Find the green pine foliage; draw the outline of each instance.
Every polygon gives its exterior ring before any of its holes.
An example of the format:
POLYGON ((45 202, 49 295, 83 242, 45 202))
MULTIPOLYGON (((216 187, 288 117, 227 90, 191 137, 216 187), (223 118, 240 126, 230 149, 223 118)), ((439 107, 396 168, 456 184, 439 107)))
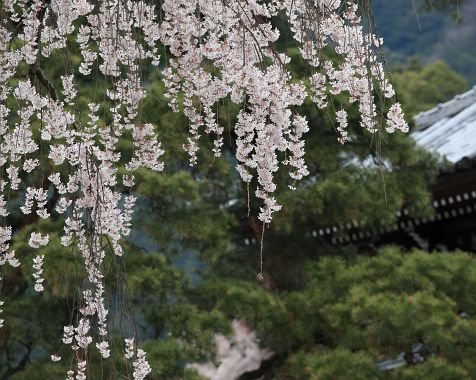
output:
MULTIPOLYGON (((264 235, 264 282, 258 282, 260 225, 255 221, 260 202, 250 198, 249 218, 247 190, 237 176, 230 151, 235 150, 232 124, 237 112, 230 103, 218 106, 219 121, 225 126, 225 154, 217 160, 210 152, 211 141, 202 138, 198 168, 190 168, 182 147, 187 135, 187 122, 183 115, 170 112, 166 104, 159 73, 149 73, 146 82, 150 92, 142 105, 142 120, 159 124, 159 136, 165 149, 166 172, 158 175, 145 170, 138 171, 135 192, 140 202, 134 217, 134 231, 121 259, 108 254, 105 264, 110 309, 112 358, 103 361, 92 347, 88 379, 131 379, 131 370, 122 358, 123 339, 136 330, 153 369, 150 380, 201 379, 197 373, 187 368, 187 363, 215 361, 214 334, 231 334, 231 320, 240 319, 256 331, 262 345, 275 353, 258 373, 241 378, 341 380, 396 379, 476 379, 474 355, 476 300, 472 293, 476 283, 476 263, 473 257, 463 252, 447 253, 401 252, 396 246, 375 251, 367 247, 337 246, 312 235, 312 231, 357 220, 369 232, 396 221, 396 211, 407 207, 415 217, 431 215, 429 188, 437 173, 437 158, 418 148, 408 135, 379 133, 371 136, 359 126, 357 108, 350 108, 349 143, 342 147, 337 140, 334 111, 321 112, 309 103, 297 111, 306 115, 311 126, 306 145, 310 176, 292 192, 286 172, 278 173, 279 200, 284 206, 264 235), (409 365, 390 372, 380 371, 376 365, 379 361, 393 358, 404 352, 409 365), (412 346, 422 342, 424 362, 413 363, 412 346)), ((84 286, 84 273, 78 253, 59 244, 61 220, 43 222, 25 219, 19 213, 15 219, 14 248, 23 265, 3 273, 4 326, 0 331, 0 379, 25 380, 63 379, 68 368, 70 352, 61 343, 62 328, 78 315, 78 293, 84 286), (34 293, 30 265, 33 254, 27 243, 29 233, 39 227, 50 234, 50 243, 45 249, 45 293, 34 293), (60 363, 52 363, 48 357, 54 352, 64 357, 60 363)), ((401 97, 409 112, 416 112, 463 88, 464 82, 440 62, 432 66, 403 70, 395 75, 401 97), (409 77, 416 82, 414 87, 403 88, 409 77)), ((105 89, 92 83, 81 83, 80 102, 100 101, 105 89)), ((59 58, 57 66, 44 69, 51 78, 58 78, 65 63, 59 58)), ((125 139, 120 141, 123 158, 132 155, 130 143, 125 139)), ((336 110, 348 105, 342 97, 329 98, 336 110)), ((301 72, 296 54, 289 54, 294 58, 292 71, 301 72)), ((31 184, 42 178, 30 178, 31 184)))
POLYGON ((434 379, 470 379, 476 376, 476 367, 472 361, 474 353, 473 344, 476 326, 472 317, 476 310, 476 302, 470 293, 476 282, 475 258, 466 253, 429 253, 418 251, 403 253, 396 247, 386 247, 375 256, 354 255, 350 252, 340 258, 334 255, 318 258, 319 252, 307 259, 300 289, 292 290, 276 289, 271 292, 255 290, 243 284, 234 282, 227 275, 222 289, 207 282, 216 283, 218 279, 211 277, 204 285, 208 299, 216 299, 214 307, 248 322, 258 330, 266 346, 276 351, 276 366, 264 378, 293 379, 434 379), (410 364, 402 368, 387 372, 377 369, 376 362, 398 357, 402 352, 410 364), (412 349, 417 342, 423 345, 419 353, 425 360, 418 364, 412 349))
POLYGON ((461 75, 451 70, 445 62, 439 60, 427 65, 423 65, 417 61, 412 62, 408 67, 397 68, 393 71, 392 78, 396 85, 397 92, 402 101, 405 106, 405 111, 410 114, 415 114, 419 112, 426 111, 434 107, 438 104, 449 100, 455 96, 462 93, 467 90, 467 82, 461 75))

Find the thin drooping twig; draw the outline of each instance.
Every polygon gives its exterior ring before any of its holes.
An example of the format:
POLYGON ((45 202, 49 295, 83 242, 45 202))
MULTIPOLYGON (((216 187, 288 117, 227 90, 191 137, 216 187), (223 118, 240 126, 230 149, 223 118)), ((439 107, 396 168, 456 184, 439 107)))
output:
POLYGON ((35 77, 48 91, 49 95, 54 101, 58 101, 58 97, 57 92, 54 86, 51 82, 42 71, 42 70, 37 60, 34 64, 30 65, 29 70, 29 77, 32 82, 35 77))
POLYGON ((29 66, 28 76, 33 83, 34 77, 47 89, 50 96, 54 101, 58 100, 57 92, 54 86, 41 69, 40 65, 41 53, 41 39, 43 28, 43 23, 47 8, 50 4, 52 0, 46 0, 43 5, 37 16, 39 23, 38 31, 36 36, 37 56, 35 62, 29 66))

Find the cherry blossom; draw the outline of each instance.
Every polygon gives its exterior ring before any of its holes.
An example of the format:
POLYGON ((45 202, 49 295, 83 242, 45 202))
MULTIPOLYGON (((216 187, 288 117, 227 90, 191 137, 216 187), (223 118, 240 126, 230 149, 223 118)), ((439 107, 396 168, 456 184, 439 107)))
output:
MULTIPOLYGON (((64 223, 60 244, 75 249, 82 258, 89 286, 79 292, 81 300, 77 319, 64 327, 63 342, 73 349, 76 367, 67 371, 67 379, 85 379, 87 364, 84 353, 93 342, 103 358, 109 358, 108 324, 103 267, 105 255, 124 255, 122 243, 131 231, 134 204, 135 171, 141 169, 162 172, 166 164, 161 160, 165 149, 159 140, 160 126, 142 121, 140 108, 147 91, 142 68, 148 64, 160 71, 171 110, 183 112, 188 121, 189 134, 183 145, 192 166, 198 162, 201 138, 212 138, 214 155, 219 156, 224 145, 222 125, 216 107, 227 99, 239 107, 234 128, 236 139, 235 153, 238 173, 247 186, 256 182, 255 196, 262 201, 258 218, 266 225, 281 207, 276 198, 275 174, 282 168, 288 168, 292 187, 308 174, 305 158, 305 136, 308 131, 307 119, 298 113, 306 98, 320 108, 328 107, 332 95, 340 94, 356 105, 361 115, 360 125, 371 133, 379 132, 374 92, 380 91, 387 100, 395 96, 379 57, 382 40, 364 30, 356 2, 336 0, 227 0, 163 0, 160 8, 142 0, 61 0, 41 1, 7 0, 0 5, 5 16, 0 19, 0 163, 6 174, 0 181, 0 265, 20 266, 20 262, 10 247, 12 228, 8 221, 10 195, 17 191, 23 201, 20 211, 34 220, 50 218, 53 212, 62 215, 64 223), (272 21, 278 17, 285 19, 302 56, 313 73, 307 78, 294 78, 289 69, 291 57, 275 48, 281 34, 272 21), (81 52, 81 62, 68 65, 59 78, 61 85, 56 88, 44 70, 54 53, 68 55, 71 44, 81 52), (81 93, 80 80, 104 78, 105 96, 100 106, 92 100, 84 107, 78 100, 81 93), (133 154, 128 162, 123 163, 118 143, 122 136, 132 136, 133 154), (43 165, 49 165, 49 172, 40 184, 32 184, 31 178, 44 171, 43 165), (159 45, 166 46, 168 59, 160 62, 159 45), (329 60, 326 49, 334 52, 339 59, 329 60), (121 185, 131 193, 121 192, 121 185)), ((143 350, 136 348, 133 337, 126 340, 126 359, 133 359, 133 378, 143 379, 151 370, 143 350)), ((408 130, 400 105, 390 100, 385 129, 389 133, 408 130)), ((43 291, 44 254, 37 254, 33 260, 34 290, 43 291)), ((338 139, 343 144, 348 138, 346 110, 336 111, 338 139)), ((33 251, 48 245, 49 234, 36 231, 31 233, 28 243, 33 251)))
POLYGON ((40 233, 34 232, 32 232, 30 238, 29 243, 30 247, 35 248, 39 248, 48 244, 49 238, 50 237, 46 234, 44 235, 40 233))
POLYGON ((141 349, 138 349, 137 352, 136 359, 133 363, 133 376, 134 380, 142 380, 151 372, 151 368, 147 361, 145 351, 141 349))
POLYGON ((215 342, 217 350, 217 363, 196 363, 188 364, 187 367, 196 369, 199 374, 211 380, 220 380, 237 379, 244 373, 258 369, 261 362, 270 358, 274 354, 271 350, 264 348, 260 348, 260 343, 255 332, 250 329, 244 322, 237 320, 232 321, 233 335, 230 337, 226 337, 220 334, 215 335, 215 342))
POLYGON ((34 287, 35 291, 39 292, 43 292, 44 288, 42 284, 45 281, 42 277, 43 269, 43 265, 44 255, 37 255, 33 260, 33 269, 36 271, 32 274, 35 279, 35 283, 34 287))
POLYGON ((126 338, 125 341, 125 357, 128 359, 132 358, 134 355, 134 338, 126 338))
POLYGON ((347 141, 348 133, 346 130, 347 126, 347 112, 344 110, 340 110, 336 112, 336 117, 338 124, 337 131, 338 129, 339 135, 338 141, 342 144, 343 144, 347 141))
POLYGON ((104 341, 101 342, 96 344, 96 346, 98 349, 100 353, 103 358, 108 358, 110 355, 110 351, 108 342, 104 341))

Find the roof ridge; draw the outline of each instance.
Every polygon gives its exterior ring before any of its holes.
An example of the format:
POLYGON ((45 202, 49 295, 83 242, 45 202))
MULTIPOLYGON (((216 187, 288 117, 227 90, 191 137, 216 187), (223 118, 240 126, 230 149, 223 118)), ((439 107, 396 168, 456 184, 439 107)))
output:
POLYGON ((465 108, 475 103, 476 103, 476 85, 465 93, 456 95, 454 98, 444 103, 440 103, 435 107, 427 111, 417 114, 414 118, 417 125, 417 130, 423 130, 440 120, 446 117, 452 116, 458 113, 465 108))

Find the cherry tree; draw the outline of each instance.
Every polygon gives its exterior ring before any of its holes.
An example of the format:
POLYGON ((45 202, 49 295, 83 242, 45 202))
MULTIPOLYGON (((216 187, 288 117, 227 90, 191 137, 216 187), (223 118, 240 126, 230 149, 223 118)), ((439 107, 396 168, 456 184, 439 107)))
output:
MULTIPOLYGON (((97 349, 105 360, 110 356, 103 264, 106 254, 123 255, 121 243, 130 233, 134 203, 135 171, 141 168, 162 172, 166 163, 160 159, 165 150, 156 136, 161 127, 141 121, 141 102, 148 93, 143 76, 143 67, 154 66, 161 71, 171 109, 186 114, 190 134, 183 145, 192 166, 197 163, 200 137, 207 135, 213 140, 213 154, 219 157, 223 146, 223 128, 216 112, 217 105, 226 99, 240 107, 235 124, 237 171, 246 185, 256 184, 254 194, 262 203, 258 217, 264 228, 282 206, 276 201, 274 175, 281 167, 288 168, 291 188, 308 173, 304 157, 305 134, 308 130, 307 120, 298 111, 304 101, 313 101, 318 108, 327 108, 329 95, 345 94, 350 103, 358 103, 362 127, 373 133, 380 132, 383 119, 387 133, 409 130, 399 104, 393 101, 394 93, 379 56, 382 40, 364 29, 357 2, 334 0, 167 0, 155 5, 145 1, 121 0, 3 0, 0 13, 0 217, 0 265, 19 266, 22 260, 9 248, 13 232, 9 220, 12 194, 19 193, 23 201, 21 212, 33 220, 50 218, 53 213, 63 215, 64 225, 61 244, 75 248, 82 256, 90 288, 81 291, 82 304, 77 318, 64 328, 63 343, 72 348, 75 364, 67 374, 68 379, 84 379, 87 367, 87 349, 97 349), (280 34, 274 22, 278 17, 284 17, 311 74, 305 82, 297 81, 288 70, 290 57, 276 48, 280 34), (80 64, 69 60, 57 87, 43 69, 59 54, 68 56, 73 49, 79 50, 82 58, 80 64), (106 86, 105 99, 85 105, 79 101, 81 80, 88 79, 106 86), (122 136, 131 136, 135 154, 125 164, 117 143, 122 136), (374 95, 377 91, 388 100, 388 114, 378 110, 374 95), (29 176, 45 176, 45 164, 51 169, 39 186, 30 186, 29 176)), ((49 242, 49 236, 39 228, 30 235, 29 246, 38 253, 33 261, 35 291, 43 292, 46 279, 42 276, 45 258, 41 251, 49 242)), ((132 361, 134 379, 144 379, 151 370, 144 351, 136 346, 136 336, 125 340, 125 357, 132 361)), ((343 145, 348 139, 346 109, 337 109, 337 138, 343 145)), ((53 353, 51 360, 58 361, 62 358, 53 353)))

